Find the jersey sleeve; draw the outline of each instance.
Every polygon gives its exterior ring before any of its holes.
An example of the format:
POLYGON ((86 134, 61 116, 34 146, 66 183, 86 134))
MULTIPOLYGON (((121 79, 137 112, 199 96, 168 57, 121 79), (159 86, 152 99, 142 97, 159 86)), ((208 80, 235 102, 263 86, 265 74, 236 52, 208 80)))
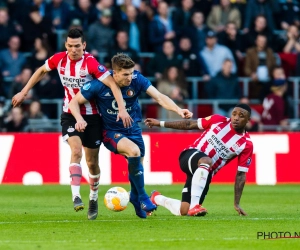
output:
POLYGON ((99 81, 95 79, 95 80, 90 81, 86 83, 85 83, 83 87, 81 87, 81 93, 86 100, 90 100, 95 98, 98 92, 99 92, 102 85, 99 81))
POLYGON ((138 72, 136 72, 136 77, 134 72, 133 76, 134 77, 132 78, 137 77, 137 79, 141 87, 141 90, 144 92, 146 92, 148 88, 152 85, 150 81, 148 79, 138 72))
POLYGON ((91 55, 87 57, 87 61, 88 73, 100 81, 104 80, 106 77, 110 75, 110 72, 102 65, 91 55))
POLYGON ((228 121, 229 118, 219 115, 213 115, 203 118, 199 118, 198 121, 198 125, 199 129, 209 129, 212 125, 213 124, 221 122, 225 122, 228 121))
POLYGON ((252 161, 253 149, 253 145, 251 141, 247 140, 246 142, 246 146, 245 148, 238 157, 238 171, 243 172, 248 172, 248 170, 252 161))
POLYGON ((66 56, 66 52, 60 52, 55 54, 45 61, 45 65, 48 72, 49 71, 53 70, 57 68, 60 61, 61 61, 64 56, 66 56))

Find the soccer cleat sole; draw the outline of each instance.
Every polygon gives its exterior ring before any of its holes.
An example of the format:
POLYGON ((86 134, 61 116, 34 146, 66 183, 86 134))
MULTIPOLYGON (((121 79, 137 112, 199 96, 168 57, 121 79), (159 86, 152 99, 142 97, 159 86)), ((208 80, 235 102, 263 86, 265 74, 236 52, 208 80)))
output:
POLYGON ((74 209, 76 212, 80 211, 84 209, 84 205, 82 204, 83 205, 78 205, 74 207, 74 209))

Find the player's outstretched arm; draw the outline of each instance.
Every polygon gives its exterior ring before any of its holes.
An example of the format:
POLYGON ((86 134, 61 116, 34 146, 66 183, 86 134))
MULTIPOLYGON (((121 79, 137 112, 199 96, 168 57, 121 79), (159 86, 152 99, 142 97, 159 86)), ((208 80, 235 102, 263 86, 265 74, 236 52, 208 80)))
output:
POLYGON ((234 190, 234 207, 238 214, 242 216, 246 216, 247 214, 239 205, 242 194, 246 179, 246 173, 244 172, 238 171, 236 175, 234 190))
POLYGON ((117 118, 116 122, 117 120, 118 122, 120 118, 121 119, 125 128, 130 127, 131 127, 133 120, 128 113, 124 104, 123 97, 120 88, 116 83, 112 76, 109 76, 101 81, 111 89, 116 100, 118 105, 119 110, 117 118))
POLYGON ((78 92, 73 98, 69 104, 69 106, 68 106, 71 111, 72 114, 76 120, 75 129, 80 132, 83 132, 85 129, 87 125, 87 123, 83 118, 80 112, 80 105, 88 102, 89 101, 85 99, 81 93, 82 92, 78 92))
POLYGON ((160 127, 172 128, 173 129, 186 130, 199 129, 198 126, 197 121, 195 120, 188 120, 176 121, 172 121, 164 122, 166 121, 161 121, 151 118, 146 118, 144 122, 147 127, 151 128, 155 126, 160 127))
POLYGON ((146 93, 156 100, 161 106, 168 110, 176 112, 177 114, 183 118, 188 119, 192 117, 193 115, 194 114, 187 109, 182 109, 176 105, 174 101, 167 96, 159 92, 155 87, 151 86, 147 89, 146 93))
POLYGON ((41 80, 48 71, 47 72, 46 67, 47 66, 43 65, 35 71, 35 72, 31 77, 28 82, 20 92, 13 96, 12 101, 13 108, 18 106, 21 105, 29 91, 33 88, 35 84, 41 80))

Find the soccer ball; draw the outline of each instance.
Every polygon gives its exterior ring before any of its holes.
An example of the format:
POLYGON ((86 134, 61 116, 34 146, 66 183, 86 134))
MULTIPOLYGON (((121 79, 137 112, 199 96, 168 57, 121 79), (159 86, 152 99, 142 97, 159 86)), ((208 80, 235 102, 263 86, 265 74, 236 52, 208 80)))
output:
POLYGON ((124 188, 120 187, 112 187, 114 188, 110 188, 106 193, 104 197, 104 203, 107 208, 112 211, 117 211, 115 212, 123 211, 127 207, 129 200, 129 195, 127 191, 124 188))

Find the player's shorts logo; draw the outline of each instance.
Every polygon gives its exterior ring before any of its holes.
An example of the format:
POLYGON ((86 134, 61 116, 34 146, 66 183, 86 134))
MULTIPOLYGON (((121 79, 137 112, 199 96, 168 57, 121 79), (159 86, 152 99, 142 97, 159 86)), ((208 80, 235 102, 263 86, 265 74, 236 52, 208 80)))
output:
POLYGON ((105 72, 106 70, 104 66, 100 65, 99 64, 98 69, 100 72, 105 72))
POLYGON ((73 127, 69 127, 67 130, 67 132, 71 133, 75 131, 75 129, 73 127))
POLYGON ((122 136, 121 135, 120 133, 116 133, 115 135, 114 133, 114 138, 116 139, 122 136))
POLYGON ((88 83, 84 85, 83 88, 84 90, 88 90, 91 86, 91 83, 88 83))
POLYGON ((133 89, 129 89, 126 91, 126 95, 129 97, 135 96, 134 95, 135 93, 133 89))

